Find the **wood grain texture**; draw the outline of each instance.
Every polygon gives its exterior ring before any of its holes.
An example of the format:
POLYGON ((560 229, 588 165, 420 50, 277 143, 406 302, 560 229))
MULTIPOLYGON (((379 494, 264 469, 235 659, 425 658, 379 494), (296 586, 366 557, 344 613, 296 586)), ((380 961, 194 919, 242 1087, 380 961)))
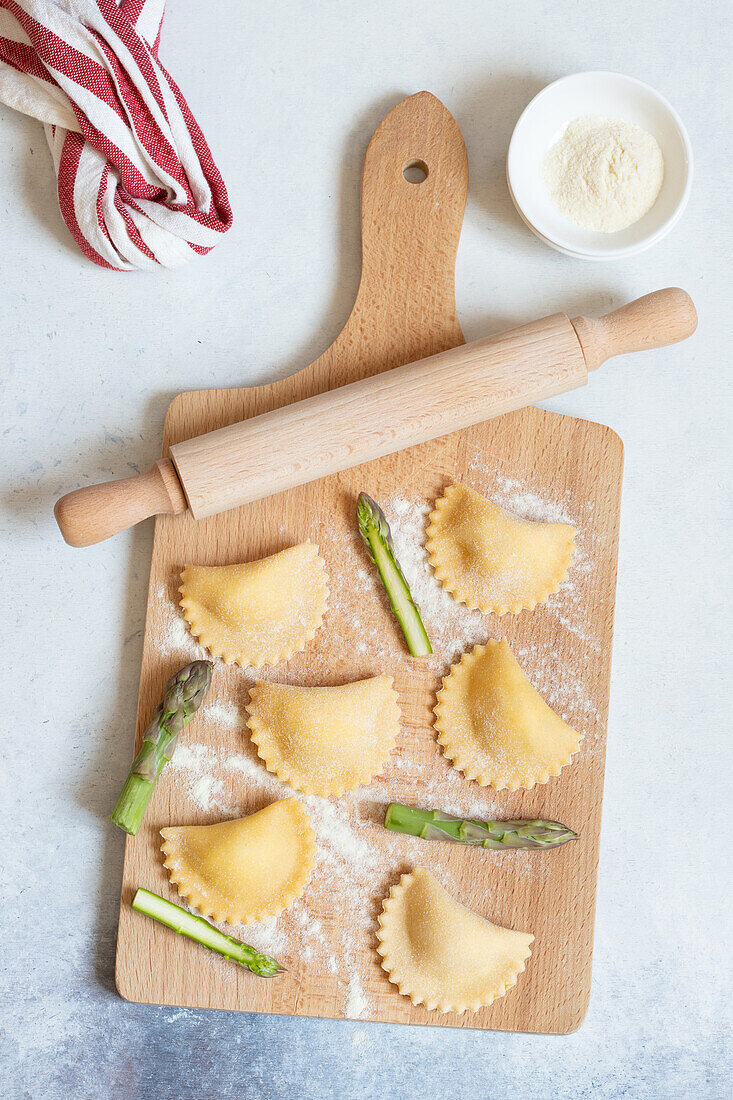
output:
POLYGON ((54 514, 65 541, 74 547, 84 547, 104 540, 146 519, 159 514, 179 514, 186 509, 186 501, 171 459, 160 459, 147 471, 129 478, 82 487, 60 498, 55 505, 54 514))
MULTIPOLYGON (((138 742, 168 675, 185 661, 161 641, 166 636, 184 563, 224 564, 257 558, 308 538, 318 543, 331 577, 331 602, 323 627, 306 651, 276 669, 278 681, 295 683, 339 683, 384 671, 394 674, 404 714, 397 752, 369 800, 353 810, 379 859, 369 872, 353 940, 355 960, 373 1020, 543 1032, 571 1032, 582 1022, 589 996, 615 582, 622 452, 619 439, 606 427, 530 408, 197 523, 188 515, 160 517, 156 523, 138 715, 138 742), (439 753, 431 723, 436 689, 450 662, 445 648, 428 662, 411 659, 381 595, 357 581, 355 574, 370 567, 354 536, 354 500, 362 488, 382 503, 396 496, 428 504, 457 476, 484 493, 499 489, 507 478, 561 504, 578 524, 580 554, 571 591, 531 613, 483 620, 487 634, 508 637, 530 677, 551 703, 556 685, 573 685, 561 710, 585 734, 580 753, 562 775, 531 792, 496 793, 461 779, 439 753), (496 921, 535 934, 533 954, 515 989, 488 1009, 459 1016, 429 1012, 399 995, 379 966, 372 923, 390 886, 417 861, 435 870, 463 903, 496 921), (501 816, 558 818, 581 833, 580 839, 552 853, 492 853, 393 837, 377 823, 386 797, 421 805, 440 804, 441 789, 501 816)), ((314 364, 289 379, 262 388, 184 393, 171 404, 166 423, 164 446, 464 342, 454 303, 454 264, 467 189, 467 165, 463 141, 453 118, 431 94, 421 93, 400 103, 379 126, 366 153, 363 186, 363 273, 356 305, 340 337, 314 364), (403 165, 419 158, 429 167, 428 177, 419 187, 403 180, 403 165)), ((346 1014, 345 972, 330 973, 316 953, 309 961, 293 950, 284 960, 289 974, 264 982, 131 911, 133 890, 141 885, 175 900, 161 863, 159 829, 165 825, 216 820, 221 814, 199 812, 187 801, 172 769, 164 771, 139 836, 127 839, 118 942, 117 983, 123 997, 143 1002, 329 1017, 346 1014)), ((332 943, 353 913, 341 875, 315 874, 301 902, 332 943)), ((245 732, 207 722, 203 713, 184 732, 183 740, 254 758, 245 732)), ((247 704, 248 671, 216 665, 213 701, 247 704)), ((223 775, 222 785, 240 813, 252 812, 273 797, 241 775, 223 775)))
POLYGON ((690 338, 697 328, 697 314, 693 301, 685 291, 673 286, 647 294, 600 318, 575 317, 572 322, 581 344, 588 371, 594 370, 613 356, 663 347, 690 338))
POLYGON ((136 477, 79 489, 58 500, 54 513, 67 542, 77 546, 90 545, 156 513, 179 514, 187 504, 196 520, 261 499, 443 436, 585 384, 589 373, 611 356, 673 343, 691 336, 697 324, 695 307, 688 295, 677 287, 651 293, 602 318, 569 318, 558 314, 342 385, 170 445, 170 459, 159 460, 152 469, 136 477), (451 378, 451 400, 446 402, 446 378, 451 378))
POLYGON ((565 314, 552 315, 501 334, 454 348, 276 409, 170 447, 193 516, 199 519, 305 484, 443 436, 585 384, 588 375, 576 331, 565 314), (450 400, 446 400, 446 379, 451 378, 450 400))

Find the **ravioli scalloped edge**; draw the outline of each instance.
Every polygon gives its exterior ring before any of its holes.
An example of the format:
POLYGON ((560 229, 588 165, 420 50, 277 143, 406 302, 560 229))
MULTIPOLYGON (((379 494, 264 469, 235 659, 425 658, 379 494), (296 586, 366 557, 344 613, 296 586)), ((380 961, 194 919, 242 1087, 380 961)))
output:
POLYGON ((197 611, 193 608, 186 584, 186 573, 191 566, 184 566, 180 574, 181 583, 179 590, 181 597, 179 603, 189 632, 211 655, 227 664, 235 664, 241 667, 256 667, 273 666, 301 652, 314 637, 322 626, 329 599, 328 575, 325 562, 316 544, 308 541, 253 561, 240 564, 254 564, 273 558, 286 551, 308 547, 313 549, 312 561, 319 569, 318 604, 313 614, 311 624, 300 633, 296 633, 285 647, 273 646, 266 632, 264 644, 260 650, 255 649, 245 656, 231 647, 224 648, 216 639, 215 635, 208 632, 205 624, 197 623, 197 611))
MULTIPOLYGON (((531 945, 534 941, 534 935, 523 933, 516 934, 525 940, 526 946, 516 964, 511 980, 495 986, 477 998, 455 999, 447 995, 441 997, 428 999, 424 991, 419 988, 419 983, 405 971, 404 965, 390 951, 389 942, 393 912, 399 905, 408 889, 415 881, 417 875, 425 870, 421 867, 415 867, 412 872, 402 875, 399 882, 391 887, 388 896, 383 900, 382 912, 378 915, 377 952, 381 958, 380 966, 386 973, 390 982, 396 986, 400 994, 408 997, 413 1004, 422 1005, 429 1011, 462 1013, 490 1006, 494 1001, 502 997, 517 984, 519 975, 525 971, 527 961, 531 955, 531 945)), ((465 910, 465 906, 451 898, 454 903, 465 910)))
MULTIPOLYGON (((464 653, 459 661, 452 665, 447 676, 442 679, 442 687, 437 693, 437 702, 433 710, 435 717, 434 726, 438 733, 438 741, 446 757, 463 776, 483 786, 490 786, 496 790, 530 790, 536 786, 545 784, 549 779, 560 775, 562 768, 572 763, 573 756, 578 750, 581 736, 564 722, 543 699, 525 676, 531 690, 554 715, 561 722, 577 736, 576 748, 571 752, 559 754, 551 766, 522 782, 504 782, 502 777, 494 772, 482 770, 462 754, 460 747, 455 744, 455 736, 450 729, 449 704, 451 692, 455 690, 455 680, 466 675, 466 671, 489 650, 506 643, 506 639, 490 639, 485 645, 477 645, 468 653, 464 653), (450 683, 453 676, 454 682, 450 683)), ((510 648, 511 657, 516 660, 510 648)))
POLYGON ((311 784, 299 771, 286 761, 274 763, 265 743, 270 735, 269 727, 264 723, 257 712, 257 706, 261 686, 287 687, 300 685, 281 685, 258 681, 250 688, 247 723, 251 740, 255 747, 259 758, 269 772, 296 790, 310 796, 335 797, 369 783, 382 772, 395 748, 400 726, 401 714, 398 694, 394 687, 394 678, 385 674, 368 678, 375 681, 384 677, 390 681, 388 687, 390 695, 389 714, 385 716, 384 726, 392 726, 394 732, 389 749, 385 756, 364 765, 361 771, 356 771, 346 783, 336 778, 329 782, 311 784))
MULTIPOLYGON (((446 591, 469 609, 500 616, 510 613, 516 615, 525 610, 532 610, 543 603, 556 592, 567 578, 575 549, 575 530, 570 524, 557 524, 568 528, 571 533, 566 551, 553 571, 549 574, 544 583, 538 585, 531 595, 525 598, 492 606, 485 605, 454 576, 449 564, 445 563, 440 544, 442 513, 451 506, 450 497, 457 491, 467 490, 496 507, 511 520, 520 522, 522 517, 516 517, 506 509, 459 482, 452 482, 438 497, 430 514, 425 547, 435 577, 446 591)), ((526 523, 543 522, 525 520, 526 523)))
MULTIPOLYGON (((189 880, 180 868, 180 859, 176 861, 176 854, 170 841, 161 830, 164 841, 160 848, 164 856, 163 866, 168 870, 170 883, 175 885, 179 896, 191 907, 197 908, 203 916, 214 921, 232 925, 253 923, 277 916, 295 902, 303 893, 310 879, 315 861, 316 848, 315 835, 309 815, 298 799, 291 797, 268 804, 264 809, 282 802, 292 803, 292 810, 295 814, 302 833, 299 838, 301 845, 301 870, 289 889, 284 889, 278 899, 270 904, 236 913, 229 913, 223 906, 217 909, 206 897, 202 890, 189 880)), ((183 826, 175 828, 188 828, 183 826)))

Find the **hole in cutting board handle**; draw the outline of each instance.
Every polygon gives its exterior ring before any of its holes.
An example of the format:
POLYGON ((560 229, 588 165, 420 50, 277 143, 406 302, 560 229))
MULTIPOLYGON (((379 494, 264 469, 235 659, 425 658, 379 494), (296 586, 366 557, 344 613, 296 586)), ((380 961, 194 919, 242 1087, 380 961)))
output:
POLYGON ((409 183, 416 185, 423 183, 428 178, 429 170, 427 164, 423 161, 419 159, 412 159, 403 166, 403 177, 409 183))

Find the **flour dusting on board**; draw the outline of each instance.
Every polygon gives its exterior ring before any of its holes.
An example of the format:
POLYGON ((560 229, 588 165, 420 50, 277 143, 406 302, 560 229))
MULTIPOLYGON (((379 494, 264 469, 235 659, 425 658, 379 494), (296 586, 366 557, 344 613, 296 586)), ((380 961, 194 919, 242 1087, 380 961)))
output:
POLYGON ((358 1019, 366 1015, 369 1011, 371 1006, 364 993, 363 989, 359 980, 355 973, 352 973, 348 982, 348 991, 345 1012, 346 1017, 350 1019, 358 1019))
MULTIPOLYGON (((453 663, 476 645, 485 644, 491 634, 488 619, 480 612, 471 610, 451 596, 435 577, 425 550, 426 532, 432 505, 401 494, 386 502, 384 509, 391 527, 396 553, 421 614, 435 651, 445 661, 453 663)), ((585 548, 586 516, 574 514, 568 501, 548 500, 516 479, 498 475, 487 494, 505 509, 520 518, 534 521, 567 523, 577 528, 576 545, 568 578, 544 606, 563 628, 573 634, 586 645, 597 650, 599 643, 592 629, 587 624, 587 611, 583 595, 576 589, 576 579, 585 575, 588 569, 588 556, 585 548)), ((581 698, 584 689, 574 690, 566 679, 566 694, 581 698)))
POLYGON ((161 635, 157 639, 158 649, 164 657, 180 656, 187 661, 191 661, 206 658, 207 654, 205 650, 190 633, 180 608, 170 598, 165 585, 159 585, 154 594, 155 600, 164 613, 161 635))
POLYGON ((220 728, 235 730, 243 728, 245 721, 245 716, 236 704, 230 702, 205 704, 200 713, 200 719, 220 728))
MULTIPOLYGON (((439 753, 433 742, 412 742, 409 727, 381 776, 370 785, 331 800, 297 793, 266 770, 249 743, 246 726, 246 690, 255 680, 281 677, 289 683, 331 682, 335 659, 314 649, 306 663, 259 669, 229 669, 236 696, 205 703, 191 728, 187 729, 163 778, 177 787, 172 803, 210 821, 241 815, 277 798, 298 797, 311 818, 317 841, 316 863, 306 893, 278 918, 236 929, 235 933, 260 950, 278 957, 288 969, 308 965, 337 985, 344 1017, 368 1020, 375 1012, 368 991, 375 988, 375 972, 365 969, 365 959, 372 959, 374 931, 383 898, 402 873, 418 862, 427 864, 449 891, 459 892, 447 855, 452 846, 385 832, 381 824, 388 801, 402 801, 476 819, 506 816, 506 795, 466 781, 439 753), (218 746, 195 740, 203 735, 218 746)), ((521 481, 470 462, 468 483, 523 520, 570 523, 577 529, 576 550, 567 580, 541 609, 553 626, 540 640, 527 631, 515 645, 516 657, 548 704, 584 735, 580 751, 593 753, 602 718, 586 680, 583 652, 599 645, 590 619, 585 581, 591 582, 592 506, 579 507, 569 498, 550 498, 521 481), (557 635, 570 635, 580 656, 574 664, 558 656, 557 635)), ((397 555, 435 650, 424 666, 440 677, 463 653, 501 633, 506 619, 499 622, 454 600, 434 577, 424 546, 431 503, 405 491, 380 501, 391 527, 397 555)), ((344 527, 327 534, 332 540, 329 613, 343 625, 340 647, 364 666, 364 675, 390 670, 409 676, 412 670, 404 650, 385 627, 389 614, 377 572, 366 564, 357 532, 344 527), (384 616, 369 615, 370 601, 382 602, 384 616), (361 600, 352 600, 356 580, 361 600)), ((541 881, 553 874, 553 860, 535 852, 481 852, 465 856, 483 861, 477 904, 491 916, 492 869, 541 881)), ((189 661, 207 655, 191 636, 172 594, 177 578, 173 578, 171 592, 161 585, 154 594, 161 633, 157 640, 161 656, 189 661)))

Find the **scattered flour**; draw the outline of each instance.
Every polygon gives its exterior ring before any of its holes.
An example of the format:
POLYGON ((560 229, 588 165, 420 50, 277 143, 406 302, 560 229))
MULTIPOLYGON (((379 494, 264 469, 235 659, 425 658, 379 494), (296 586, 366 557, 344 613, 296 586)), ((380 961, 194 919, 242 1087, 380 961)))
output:
MULTIPOLYGON (((426 528, 431 508, 423 502, 399 495, 386 503, 385 512, 390 523, 397 555, 439 660, 451 664, 476 645, 484 644, 491 635, 489 620, 480 612, 470 610, 452 598, 434 576, 425 550, 426 528)), ((568 523, 577 528, 578 534, 569 578, 545 604, 543 610, 554 618, 558 624, 588 647, 598 651, 601 645, 589 624, 585 596, 577 589, 577 580, 588 577, 591 569, 584 543, 587 537, 583 518, 573 513, 568 501, 551 500, 528 488, 516 479, 498 475, 490 488, 483 491, 503 507, 520 518, 535 521, 568 523)), ((477 462, 472 467, 474 475, 482 474, 477 462)))
POLYGON ((245 723, 245 717, 237 705, 230 702, 224 703, 205 703, 200 712, 200 720, 213 724, 225 729, 241 729, 245 723))
POLYGON ((535 492, 527 490, 520 481, 499 474, 496 479, 496 496, 500 497, 502 505, 520 518, 533 521, 573 524, 577 522, 564 505, 555 501, 551 501, 535 492))
POLYGON ((167 768, 168 773, 178 770, 183 770, 192 772, 197 771, 203 774, 208 767, 216 761, 216 753, 201 743, 185 744, 179 741, 174 754, 167 768))
POLYGON ((189 1016, 189 1010, 185 1009, 180 1010, 165 1016, 166 1023, 173 1023, 178 1021, 179 1019, 184 1018, 184 1019, 189 1016))
POLYGON ((227 816, 236 816, 236 808, 228 796, 224 782, 213 774, 212 766, 216 761, 216 755, 203 744, 179 744, 169 765, 167 770, 174 775, 178 775, 189 799, 196 808, 204 812, 216 811, 227 816))
POLYGON ((368 1032, 365 1028, 353 1028, 350 1038, 352 1046, 363 1049, 373 1049, 374 1043, 368 1032))
POLYGON ((358 1019, 363 1017, 371 1011, 371 1005, 365 995, 359 979, 353 972, 348 980, 348 992, 346 1001, 345 1014, 348 1019, 358 1019))
POLYGON ((189 793, 192 801, 198 808, 205 812, 216 810, 227 815, 235 816, 236 812, 235 808, 227 798, 224 783, 210 775, 202 775, 190 784, 189 793))
POLYGON ((319 796, 304 796, 303 799, 316 832, 324 847, 331 857, 337 859, 353 868, 357 867, 366 871, 375 863, 375 851, 368 842, 357 835, 346 817, 340 813, 335 804, 319 796))
MULTIPOLYGON (((268 920, 247 925, 240 925, 238 931, 238 937, 255 947, 259 952, 277 956, 281 955, 288 950, 288 939, 283 929, 279 924, 278 917, 273 917, 268 920)), ((223 930, 227 931, 224 925, 223 930)))
MULTIPOLYGON (((298 968, 306 963, 345 991, 345 1016, 355 1019, 368 1017, 373 1009, 366 992, 376 980, 359 960, 371 955, 375 925, 384 895, 402 872, 418 861, 426 863, 450 891, 459 889, 451 873, 452 846, 389 833, 381 825, 386 803, 393 800, 440 807, 451 814, 479 818, 507 815, 506 795, 467 782, 437 751, 432 739, 406 721, 401 742, 379 781, 333 800, 297 793, 266 770, 251 746, 246 731, 246 690, 256 678, 276 678, 282 669, 226 669, 228 697, 207 703, 185 732, 164 777, 178 787, 179 804, 213 820, 245 814, 278 797, 298 797, 312 820, 317 840, 316 864, 305 894, 278 918, 238 928, 234 934, 278 959, 297 977, 298 968)), ((601 717, 585 679, 585 651, 599 647, 588 615, 586 586, 593 587, 591 512, 581 511, 569 499, 551 500, 521 482, 487 471, 478 461, 470 466, 473 486, 522 518, 572 523, 580 531, 569 579, 541 610, 552 623, 551 636, 514 643, 518 659, 547 702, 587 737, 602 729, 601 717), (558 657, 556 636, 573 639, 558 657)), ((424 547, 429 506, 424 501, 402 493, 382 503, 392 529, 397 554, 436 651, 423 667, 435 678, 445 674, 449 664, 496 632, 496 621, 453 600, 433 576, 424 547)), ((331 559, 331 598, 323 633, 329 631, 329 615, 339 620, 342 650, 356 655, 362 671, 347 670, 350 677, 391 670, 404 676, 415 672, 397 637, 384 628, 385 617, 352 612, 354 575, 366 609, 370 600, 387 604, 375 571, 365 566, 359 537, 343 530, 331 559)), ((486 869, 473 902, 490 912, 495 869, 506 877, 544 880, 553 873, 553 862, 525 852, 481 852, 486 869)), ((204 657, 164 585, 154 593, 163 633, 157 642, 164 657, 180 656, 182 661, 204 657)), ((334 682, 334 659, 316 648, 287 667, 288 683, 334 682)))
POLYGON ((289 786, 267 771, 262 764, 253 758, 242 754, 234 754, 225 758, 223 762, 224 768, 231 773, 235 773, 240 782, 244 778, 275 798, 289 797, 294 793, 289 786))
POLYGON ((180 610, 170 598, 165 585, 159 585, 155 592, 155 599, 159 606, 164 611, 161 632, 156 640, 158 648, 162 655, 166 657, 172 657, 180 654, 185 659, 189 661, 206 658, 207 654, 205 650, 190 633, 180 610))

